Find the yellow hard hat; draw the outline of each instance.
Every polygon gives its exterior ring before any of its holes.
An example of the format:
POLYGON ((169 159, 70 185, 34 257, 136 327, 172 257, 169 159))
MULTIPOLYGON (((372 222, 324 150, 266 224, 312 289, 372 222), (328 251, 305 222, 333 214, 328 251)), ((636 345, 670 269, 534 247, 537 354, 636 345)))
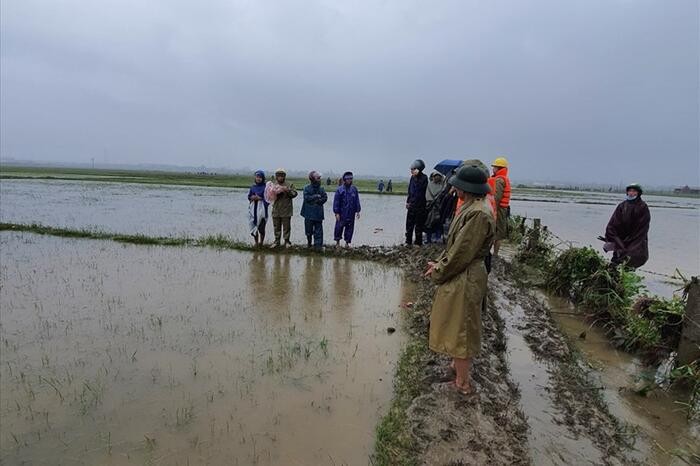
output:
POLYGON ((509 164, 508 163, 507 159, 504 157, 498 157, 493 161, 492 166, 497 167, 503 168, 507 168, 509 164))

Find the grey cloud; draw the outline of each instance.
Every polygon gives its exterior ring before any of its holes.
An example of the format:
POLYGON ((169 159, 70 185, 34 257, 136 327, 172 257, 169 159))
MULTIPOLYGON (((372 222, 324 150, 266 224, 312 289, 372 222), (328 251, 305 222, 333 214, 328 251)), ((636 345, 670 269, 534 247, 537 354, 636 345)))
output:
POLYGON ((2 3, 2 96, 2 156, 46 160, 82 160, 108 158, 110 162, 196 164, 237 167, 259 165, 343 170, 346 166, 359 173, 404 173, 406 165, 419 154, 431 163, 443 157, 493 157, 503 153, 512 160, 514 178, 616 183, 631 178, 654 184, 698 184, 698 3, 694 0, 660 1, 577 0, 408 2, 191 2, 44 2, 16 0, 2 3))

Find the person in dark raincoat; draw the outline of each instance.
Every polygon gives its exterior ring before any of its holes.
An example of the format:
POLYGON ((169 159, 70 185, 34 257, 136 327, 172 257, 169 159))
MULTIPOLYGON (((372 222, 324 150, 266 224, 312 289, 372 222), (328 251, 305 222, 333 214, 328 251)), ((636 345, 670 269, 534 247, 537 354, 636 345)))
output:
POLYGON ((324 205, 327 200, 327 195, 324 189, 321 185, 321 174, 315 170, 309 173, 310 183, 304 187, 303 194, 303 203, 300 215, 305 218, 305 233, 307 237, 307 243, 310 248, 312 245, 319 250, 323 248, 323 228, 322 224, 324 219, 324 205))
POLYGON ((462 166, 450 181, 458 197, 465 201, 451 223, 445 249, 435 262, 429 262, 425 275, 438 285, 430 314, 429 345, 431 350, 451 356, 456 374, 453 386, 464 395, 472 392, 470 372, 473 357, 478 354, 481 344, 481 312, 487 291, 487 274, 485 259, 494 241, 496 226, 492 210, 485 197, 490 191, 487 181, 487 174, 480 168, 473 166, 462 166))
POLYGON ((336 247, 340 245, 341 236, 345 241, 345 246, 349 247, 352 241, 354 230, 355 218, 359 219, 361 210, 360 200, 358 190, 353 184, 353 173, 348 171, 343 174, 343 185, 338 188, 334 196, 333 209, 336 220, 334 234, 334 239, 336 242, 336 247))
POLYGON ((638 268, 645 264, 648 259, 648 234, 651 218, 648 206, 641 198, 643 191, 639 184, 634 183, 626 186, 626 200, 620 203, 616 208, 607 225, 604 239, 606 242, 603 249, 607 252, 613 250, 613 256, 611 260, 612 264, 624 264, 629 267, 638 268))
POLYGON ((265 187, 265 173, 261 170, 255 172, 255 183, 250 187, 248 195, 249 205, 249 225, 251 236, 253 236, 256 246, 263 244, 265 236, 265 228, 268 217, 268 202, 264 199, 265 187))
POLYGON ((407 212, 406 223, 406 245, 413 245, 422 246, 422 236, 427 213, 426 210, 426 191, 428 183, 428 177, 422 172, 425 168, 425 163, 421 160, 417 158, 410 166, 411 176, 408 189, 408 195, 406 205, 407 212), (414 230, 415 232, 415 242, 414 239, 414 230))

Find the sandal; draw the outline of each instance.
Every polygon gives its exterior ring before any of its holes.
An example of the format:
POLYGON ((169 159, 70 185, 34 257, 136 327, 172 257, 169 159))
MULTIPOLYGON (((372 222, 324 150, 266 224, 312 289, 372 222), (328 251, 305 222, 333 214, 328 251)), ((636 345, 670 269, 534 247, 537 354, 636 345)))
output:
POLYGON ((450 388, 451 388, 461 394, 466 396, 471 395, 476 393, 475 387, 471 386, 467 389, 461 387, 456 384, 456 381, 453 381, 449 383, 450 388))

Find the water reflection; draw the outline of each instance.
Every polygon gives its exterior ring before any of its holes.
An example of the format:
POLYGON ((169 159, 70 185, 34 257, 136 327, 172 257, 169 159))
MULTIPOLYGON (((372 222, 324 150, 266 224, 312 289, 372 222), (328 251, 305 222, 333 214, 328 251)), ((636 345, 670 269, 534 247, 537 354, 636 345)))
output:
POLYGON ((393 270, 356 261, 334 261, 318 257, 255 254, 200 248, 147 247, 4 232, 0 234, 0 260, 3 285, 0 289, 0 339, 4 345, 0 355, 0 462, 10 464, 108 464, 118 460, 123 464, 247 464, 368 464, 376 422, 392 398, 391 376, 402 341, 400 332, 388 336, 383 329, 398 325, 398 317, 376 303, 388 303, 391 310, 399 305, 400 274, 393 270), (27 397, 28 380, 32 383, 33 397, 27 397), (62 395, 43 381, 54 383, 62 395))

